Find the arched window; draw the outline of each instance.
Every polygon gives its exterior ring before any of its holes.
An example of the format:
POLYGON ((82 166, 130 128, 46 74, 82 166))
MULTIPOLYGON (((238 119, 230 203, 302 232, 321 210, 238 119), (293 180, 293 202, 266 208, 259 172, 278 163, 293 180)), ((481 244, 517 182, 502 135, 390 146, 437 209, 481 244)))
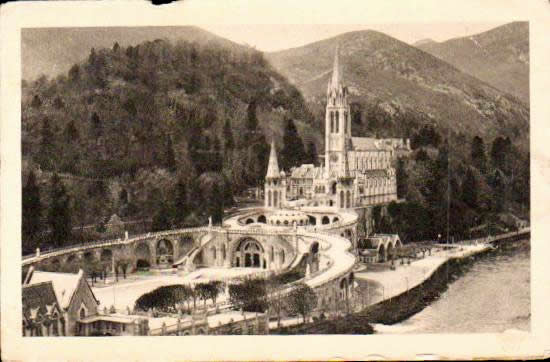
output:
POLYGON ((347 133, 348 115, 348 113, 346 110, 344 113, 344 133, 347 133))
POLYGON ((284 264, 285 260, 285 253, 284 249, 281 249, 281 264, 284 264))
POLYGON ((349 191, 347 191, 346 198, 347 199, 346 202, 346 207, 348 208, 352 207, 351 202, 351 192, 349 191))
POLYGON ((343 208, 344 208, 344 191, 341 191, 340 194, 340 207, 343 208))
POLYGON ((224 261, 226 258, 226 246, 224 243, 222 246, 222 254, 224 261))
POLYGON ((86 312, 84 308, 81 308, 79 314, 80 319, 84 319, 86 316, 86 312))
POLYGON ((271 207, 272 205, 272 193, 270 189, 268 192, 268 207, 271 207))
POLYGON ((274 260, 274 248, 275 247, 271 246, 270 261, 273 262, 274 260))
POLYGON ((215 260, 217 256, 216 249, 213 245, 212 250, 212 256, 214 260, 215 260))
POLYGON ((273 193, 273 206, 276 207, 277 207, 278 201, 278 193, 279 192, 275 191, 273 193))
POLYGON ((335 132, 338 133, 339 133, 339 125, 340 121, 339 117, 339 113, 337 110, 335 113, 335 132))
POLYGON ((330 112, 330 132, 333 133, 334 133, 334 114, 331 110, 330 112))

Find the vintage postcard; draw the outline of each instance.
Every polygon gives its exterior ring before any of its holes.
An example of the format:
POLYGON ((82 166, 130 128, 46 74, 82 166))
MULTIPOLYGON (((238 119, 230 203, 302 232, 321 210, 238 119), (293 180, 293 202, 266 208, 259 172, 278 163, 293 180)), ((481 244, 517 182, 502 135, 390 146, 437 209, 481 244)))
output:
POLYGON ((545 187, 550 151, 545 143, 548 114, 550 5, 532 0, 529 8, 516 4, 450 4, 428 1, 413 4, 315 1, 271 4, 263 1, 188 1, 160 7, 145 4, 72 2, 10 5, 2 8, 2 187, 1 191, 2 271, 2 351, 8 360, 234 360, 543 358, 550 349, 547 306, 549 284, 545 232, 547 195, 545 187))

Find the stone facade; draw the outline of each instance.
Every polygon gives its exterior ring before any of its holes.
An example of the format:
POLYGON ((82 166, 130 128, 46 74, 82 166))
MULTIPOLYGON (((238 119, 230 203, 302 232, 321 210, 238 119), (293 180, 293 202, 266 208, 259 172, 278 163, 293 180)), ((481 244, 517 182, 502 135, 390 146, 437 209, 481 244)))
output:
POLYGON ((348 100, 348 89, 344 86, 339 61, 338 51, 336 51, 333 73, 327 89, 327 102, 325 120, 325 140, 324 165, 317 167, 309 163, 292 169, 288 177, 283 171, 279 171, 274 143, 272 143, 270 158, 265 184, 265 208, 281 208, 286 206, 289 200, 306 199, 308 206, 326 206, 345 209, 388 203, 397 199, 396 174, 392 164, 396 158, 411 153, 409 140, 391 138, 387 139, 352 137, 350 108, 348 100))

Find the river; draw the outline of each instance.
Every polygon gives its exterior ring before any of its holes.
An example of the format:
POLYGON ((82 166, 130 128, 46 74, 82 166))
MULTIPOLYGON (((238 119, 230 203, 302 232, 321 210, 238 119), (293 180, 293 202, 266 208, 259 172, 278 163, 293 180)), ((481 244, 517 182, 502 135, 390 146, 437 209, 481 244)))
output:
POLYGON ((400 323, 391 326, 375 325, 376 333, 497 333, 509 330, 530 331, 530 254, 529 241, 525 240, 517 243, 497 249, 475 262, 467 272, 449 285, 448 289, 435 301, 420 312, 400 323))

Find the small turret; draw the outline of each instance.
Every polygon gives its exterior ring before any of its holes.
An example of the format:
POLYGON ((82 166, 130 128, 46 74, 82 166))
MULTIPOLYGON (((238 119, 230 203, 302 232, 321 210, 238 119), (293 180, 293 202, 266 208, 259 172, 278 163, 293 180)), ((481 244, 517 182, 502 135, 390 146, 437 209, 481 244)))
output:
POLYGON ((277 155, 274 140, 272 140, 271 144, 271 148, 266 178, 277 178, 280 176, 279 171, 277 155))

